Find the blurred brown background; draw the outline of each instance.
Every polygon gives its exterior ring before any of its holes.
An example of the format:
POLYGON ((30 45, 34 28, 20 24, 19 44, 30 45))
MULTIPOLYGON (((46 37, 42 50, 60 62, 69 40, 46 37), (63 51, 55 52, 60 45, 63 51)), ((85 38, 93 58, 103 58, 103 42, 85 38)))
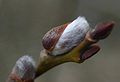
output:
POLYGON ((102 49, 99 53, 82 64, 68 63, 59 66, 52 69, 44 74, 35 81, 38 82, 119 82, 120 80, 120 37, 119 39, 120 33, 120 1, 118 0, 0 0, 0 82, 5 82, 6 79, 11 70, 15 63, 18 58, 26 54, 28 54, 32 55, 35 60, 38 61, 39 53, 42 48, 41 41, 42 38, 45 33, 51 28, 65 23, 73 20, 80 15, 86 17, 92 28, 95 24, 99 22, 108 20, 112 20, 116 21, 116 25, 111 35, 105 40, 100 42, 102 49))

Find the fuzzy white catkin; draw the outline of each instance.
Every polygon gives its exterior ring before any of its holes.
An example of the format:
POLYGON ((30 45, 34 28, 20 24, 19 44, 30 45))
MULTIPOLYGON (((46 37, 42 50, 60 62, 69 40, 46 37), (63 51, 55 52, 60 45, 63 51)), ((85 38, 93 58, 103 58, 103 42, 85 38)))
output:
POLYGON ((80 44, 80 43, 83 39, 88 31, 89 31, 90 27, 86 19, 84 18, 86 17, 82 17, 80 16, 71 23, 67 26, 63 33, 60 37, 57 43, 52 52, 52 56, 53 54, 55 56, 60 55, 67 52, 79 44, 80 44), (63 45, 64 47, 65 48, 62 47, 63 45))
POLYGON ((32 57, 31 57, 27 55, 26 55, 24 56, 23 56, 17 60, 17 61, 13 69, 12 74, 15 74, 13 73, 17 74, 18 77, 24 79, 33 79, 35 76, 35 62, 32 57))

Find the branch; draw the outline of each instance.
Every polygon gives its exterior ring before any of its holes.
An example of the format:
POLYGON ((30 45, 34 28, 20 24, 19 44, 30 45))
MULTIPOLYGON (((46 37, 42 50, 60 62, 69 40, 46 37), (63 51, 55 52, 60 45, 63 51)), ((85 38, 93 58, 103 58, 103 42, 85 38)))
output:
POLYGON ((50 55, 44 50, 42 50, 40 54, 39 65, 37 67, 36 73, 36 77, 40 76, 42 74, 52 68, 63 63, 68 62, 72 62, 81 63, 83 62, 97 53, 100 49, 100 48, 96 43, 100 40, 107 38, 107 37, 110 33, 111 32, 114 25, 114 22, 110 21, 111 22, 101 23, 97 25, 96 24, 96 28, 92 30, 93 31, 87 33, 85 38, 84 39, 78 46, 73 49, 68 53, 58 56, 54 56, 50 55))
POLYGON ((95 29, 91 30, 92 31, 87 32, 83 40, 75 47, 68 52, 65 53, 61 55, 55 56, 51 55, 53 54, 47 53, 49 52, 45 49, 44 49, 40 52, 39 63, 37 67, 35 69, 35 64, 33 59, 29 56, 24 56, 19 59, 18 60, 15 65, 12 71, 7 80, 7 82, 34 82, 34 80, 42 74, 54 67, 58 65, 62 64, 66 62, 69 62, 82 63, 89 58, 96 54, 100 49, 100 47, 96 43, 100 40, 107 38, 107 37, 110 33, 111 32, 114 25, 114 22, 111 21, 109 22, 98 24, 96 25, 95 29))

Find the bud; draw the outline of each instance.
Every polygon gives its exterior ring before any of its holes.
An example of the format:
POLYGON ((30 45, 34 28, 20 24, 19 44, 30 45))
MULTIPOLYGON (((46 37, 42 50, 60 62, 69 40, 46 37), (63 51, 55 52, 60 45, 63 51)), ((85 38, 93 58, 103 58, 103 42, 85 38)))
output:
POLYGON ((113 28, 114 24, 114 22, 112 21, 108 22, 102 23, 96 25, 95 29, 90 33, 90 36, 93 38, 91 39, 97 40, 104 39, 108 36, 109 36, 113 28))
POLYGON ((86 19, 83 17, 79 17, 72 22, 68 24, 68 23, 61 26, 56 27, 52 29, 47 33, 45 35, 43 38, 43 41, 42 42, 44 47, 48 53, 54 56, 60 55, 68 52, 79 44, 83 41, 85 37, 87 32, 88 32, 90 28, 88 23, 86 19))
POLYGON ((8 82, 33 82, 34 81, 35 73, 35 63, 33 59, 29 56, 24 56, 19 59, 18 60, 15 65, 7 81, 8 82))
POLYGON ((89 46, 87 49, 86 48, 80 56, 81 61, 82 60, 85 60, 91 57, 97 53, 100 49, 101 48, 97 45, 93 45, 89 46))

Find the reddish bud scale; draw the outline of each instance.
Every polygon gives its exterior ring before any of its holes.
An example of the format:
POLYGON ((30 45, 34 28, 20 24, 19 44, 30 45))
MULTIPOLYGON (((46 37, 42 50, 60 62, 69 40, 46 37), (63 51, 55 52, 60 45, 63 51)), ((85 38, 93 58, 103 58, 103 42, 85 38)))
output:
POLYGON ((20 78, 15 74, 11 74, 9 77, 8 82, 34 82, 34 80, 32 79, 25 79, 25 80, 20 78))
POLYGON ((63 32, 65 28, 66 28, 69 23, 66 23, 66 24, 59 26, 55 27, 46 33, 42 40, 42 43, 45 49, 49 51, 52 51, 56 44, 59 39, 59 38, 63 32))

